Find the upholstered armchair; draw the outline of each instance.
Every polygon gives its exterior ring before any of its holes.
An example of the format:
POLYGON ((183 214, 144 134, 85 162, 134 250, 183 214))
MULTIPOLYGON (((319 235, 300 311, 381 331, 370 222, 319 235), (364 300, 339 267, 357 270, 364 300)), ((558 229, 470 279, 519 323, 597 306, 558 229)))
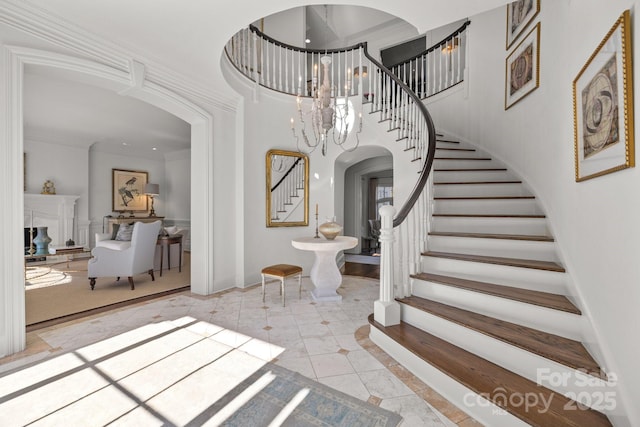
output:
POLYGON ((105 247, 95 247, 92 251, 93 258, 88 261, 88 277, 93 291, 97 277, 117 277, 116 281, 123 277, 128 277, 132 291, 134 287, 133 276, 142 273, 149 273, 154 281, 154 257, 156 244, 161 225, 161 220, 150 223, 135 222, 131 236, 131 244, 118 250, 105 247))

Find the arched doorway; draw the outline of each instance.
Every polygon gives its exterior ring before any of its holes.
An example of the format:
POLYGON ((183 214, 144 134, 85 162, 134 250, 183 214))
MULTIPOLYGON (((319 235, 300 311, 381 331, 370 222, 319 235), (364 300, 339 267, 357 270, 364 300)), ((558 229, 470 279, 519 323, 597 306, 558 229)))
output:
POLYGON ((16 47, 5 47, 4 75, 7 105, 6 131, 0 138, 1 153, 8 167, 2 169, 3 182, 8 183, 0 189, 0 197, 13 208, 0 211, 1 218, 7 229, 6 240, 0 251, 1 274, 0 287, 5 296, 2 303, 3 327, 0 331, 0 354, 11 354, 24 349, 26 344, 25 321, 24 261, 21 252, 24 242, 22 227, 24 219, 23 170, 23 90, 25 65, 34 65, 68 70, 120 94, 134 97, 180 117, 191 125, 191 173, 197 180, 192 179, 192 227, 198 229, 191 242, 195 250, 192 259, 192 292, 209 295, 213 290, 213 239, 204 239, 213 234, 212 190, 213 174, 212 162, 213 120, 211 114, 175 93, 144 79, 144 65, 132 60, 130 70, 124 71, 93 61, 45 51, 16 47))

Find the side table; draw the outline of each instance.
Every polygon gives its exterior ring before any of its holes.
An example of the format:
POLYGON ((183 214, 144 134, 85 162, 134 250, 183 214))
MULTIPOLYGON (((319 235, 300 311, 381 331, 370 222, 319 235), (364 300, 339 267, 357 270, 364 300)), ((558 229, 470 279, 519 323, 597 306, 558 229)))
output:
POLYGON ((182 246, 183 236, 180 234, 174 234, 176 235, 159 236, 157 240, 157 244, 160 245, 160 276, 162 276, 163 268, 164 251, 164 247, 167 246, 168 270, 170 270, 171 262, 170 258, 171 256, 170 246, 173 244, 179 244, 179 272, 181 272, 182 258, 182 246))
POLYGON ((310 273, 311 280, 315 287, 311 292, 313 299, 319 301, 341 301, 342 297, 336 291, 342 281, 342 276, 337 266, 336 260, 336 256, 339 251, 352 248, 356 246, 358 242, 357 238, 349 236, 338 236, 333 240, 329 240, 322 238, 307 237, 297 238, 292 240, 292 246, 297 249, 310 251, 314 251, 315 255, 315 260, 310 273))

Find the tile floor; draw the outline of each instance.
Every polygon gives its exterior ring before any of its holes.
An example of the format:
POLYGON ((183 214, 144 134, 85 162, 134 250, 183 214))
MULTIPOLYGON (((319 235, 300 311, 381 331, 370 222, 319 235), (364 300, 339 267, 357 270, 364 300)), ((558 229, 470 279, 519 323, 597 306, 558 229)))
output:
MULTIPOLYGON (((27 336, 27 349, 23 352, 0 360, 0 409, 7 401, 8 393, 2 391, 2 379, 11 373, 12 379, 33 370, 23 368, 47 364, 47 370, 56 369, 54 364, 66 362, 64 357, 52 358, 57 355, 67 355, 70 351, 104 345, 139 328, 197 320, 201 333, 212 337, 217 344, 227 346, 238 354, 268 360, 358 398, 399 413, 404 417, 403 426, 475 426, 480 425, 415 377, 369 340, 367 317, 371 312, 379 291, 376 280, 345 275, 340 291, 343 296, 342 302, 313 303, 307 290, 312 288, 308 278, 303 279, 302 298, 298 298, 296 285, 287 286, 287 307, 281 307, 278 282, 267 284, 266 301, 262 301, 260 286, 222 292, 213 296, 203 297, 186 292, 102 314, 31 332, 27 336)), ((69 418, 70 408, 59 414, 69 418)), ((45 424, 58 417, 54 412, 45 424)), ((75 405, 76 411, 82 411, 83 405, 75 405)), ((141 400, 138 410, 148 403, 141 400)), ((35 393, 39 386, 31 385, 35 393)))

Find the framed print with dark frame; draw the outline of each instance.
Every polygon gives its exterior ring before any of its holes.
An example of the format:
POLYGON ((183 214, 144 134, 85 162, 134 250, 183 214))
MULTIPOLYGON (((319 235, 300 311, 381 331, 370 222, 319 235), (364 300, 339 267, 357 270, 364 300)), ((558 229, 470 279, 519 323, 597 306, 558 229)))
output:
POLYGON ((112 169, 112 212, 146 212, 148 209, 148 198, 145 194, 144 189, 145 185, 148 181, 148 172, 116 169, 112 169))
POLYGON ((540 11, 540 0, 518 0, 507 5, 507 18, 506 41, 506 50, 514 43, 517 38, 526 28, 540 11))
POLYGON ((527 35, 506 59, 505 80, 505 111, 538 87, 540 73, 539 69, 540 29, 540 23, 538 23, 527 35))
POLYGON ((630 13, 627 9, 619 18, 589 59, 573 82, 574 126, 575 178, 578 182, 634 166, 634 125, 632 55, 630 23, 630 13))

